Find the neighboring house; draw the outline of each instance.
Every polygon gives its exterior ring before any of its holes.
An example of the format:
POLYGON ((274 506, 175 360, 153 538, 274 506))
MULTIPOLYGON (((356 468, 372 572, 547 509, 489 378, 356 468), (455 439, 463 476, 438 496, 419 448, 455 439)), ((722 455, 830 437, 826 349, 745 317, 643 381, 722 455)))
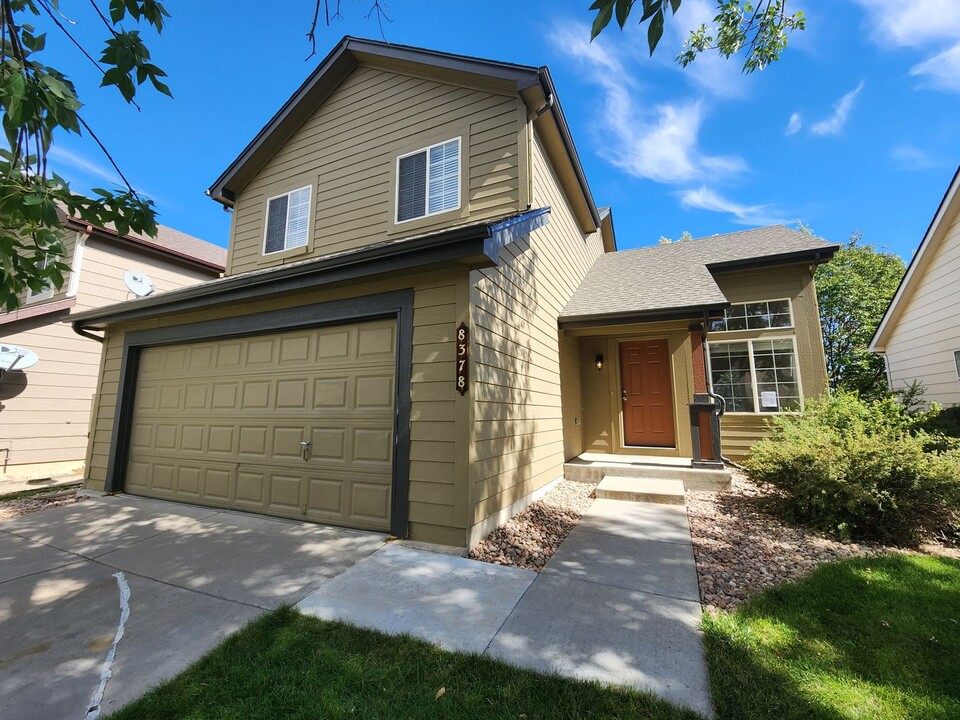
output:
POLYGON ((781 227, 617 254, 612 213, 596 209, 548 71, 345 37, 207 192, 234 213, 225 278, 72 318, 76 331, 104 333, 106 358, 95 413, 87 487, 390 532, 398 536, 459 546, 471 545, 564 473, 564 463, 585 450, 688 458, 710 456, 708 413, 691 420, 690 403, 708 388, 701 322, 724 329, 710 335, 714 387, 731 399, 726 432, 730 451, 738 454, 763 434, 762 419, 770 412, 799 410, 803 396, 819 395, 826 381, 811 269, 837 248, 781 227))
POLYGON ((886 366, 888 383, 891 389, 905 388, 915 381, 921 382, 925 390, 922 400, 926 403, 935 402, 947 406, 960 405, 960 281, 960 170, 957 170, 869 346, 870 350, 883 355, 886 366))
POLYGON ((66 261, 72 268, 60 290, 26 291, 18 310, 0 314, 0 343, 35 351, 40 360, 29 369, 4 373, 0 379, 0 481, 44 478, 76 471, 83 466, 87 449, 91 404, 101 366, 101 345, 92 337, 78 337, 67 323, 76 314, 136 297, 125 284, 124 275, 128 270, 144 278, 143 288, 153 285, 155 295, 220 276, 227 255, 224 249, 160 225, 156 239, 134 235, 119 237, 115 231, 93 227, 73 218, 63 218, 66 261))

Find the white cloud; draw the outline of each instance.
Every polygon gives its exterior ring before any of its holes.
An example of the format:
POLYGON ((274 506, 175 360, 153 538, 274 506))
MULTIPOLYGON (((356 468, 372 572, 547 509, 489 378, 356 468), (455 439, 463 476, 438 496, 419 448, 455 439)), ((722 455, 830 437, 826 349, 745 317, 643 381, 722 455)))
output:
POLYGON ((811 127, 811 131, 815 134, 820 135, 835 135, 840 133, 848 120, 849 116, 857 97, 864 88, 865 82, 861 81, 856 88, 845 94, 839 100, 834 106, 834 111, 832 115, 816 123, 811 127))
POLYGON ((797 133, 801 130, 803 125, 800 113, 794 111, 789 118, 788 124, 785 130, 785 134, 789 136, 797 133))
POLYGON ((913 0, 906 2, 899 0, 854 0, 867 12, 871 35, 875 43, 881 46, 905 47, 921 51, 927 57, 911 68, 910 75, 924 80, 920 85, 952 92, 960 92, 960 3, 955 0, 913 0))
POLYGON ((898 47, 922 48, 936 42, 960 40, 960 4, 955 0, 911 0, 907 3, 902 0, 853 0, 867 12, 871 35, 877 44, 888 44, 898 47))
POLYGON ((953 92, 960 92, 960 43, 914 66, 910 71, 910 75, 919 76, 925 80, 925 85, 953 92))
POLYGON ((88 175, 116 184, 122 184, 118 174, 113 170, 56 145, 52 145, 48 153, 48 157, 53 165, 65 165, 88 175))
POLYGON ((633 176, 663 183, 681 183, 709 174, 715 177, 735 174, 746 170, 745 162, 740 157, 709 155, 699 147, 698 136, 707 112, 701 100, 690 100, 652 104, 640 102, 637 84, 618 57, 609 51, 598 41, 590 44, 588 28, 578 23, 556 24, 552 29, 554 45, 570 56, 581 61, 587 72, 586 77, 603 90, 602 106, 597 113, 604 135, 602 156, 612 164, 633 176))
POLYGON ((752 205, 745 205, 724 197, 709 187, 703 186, 697 189, 685 190, 679 194, 681 204, 684 208, 704 210, 714 212, 730 214, 738 224, 754 226, 781 224, 786 224, 794 221, 782 217, 782 213, 770 204, 752 205))
POLYGON ((943 162, 935 158, 925 151, 911 144, 903 144, 892 149, 889 154, 890 158, 896 162, 902 169, 909 170, 923 170, 935 168, 944 166, 943 162))

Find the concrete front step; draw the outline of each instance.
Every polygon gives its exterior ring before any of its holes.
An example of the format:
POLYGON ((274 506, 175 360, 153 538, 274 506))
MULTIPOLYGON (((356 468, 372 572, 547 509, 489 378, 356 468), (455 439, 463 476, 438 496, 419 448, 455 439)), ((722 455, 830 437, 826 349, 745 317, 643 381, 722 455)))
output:
POLYGON ((663 504, 682 505, 686 502, 683 481, 674 479, 625 477, 619 476, 605 476, 596 487, 596 498, 636 502, 647 502, 663 504))
POLYGON ((680 481, 684 490, 705 491, 718 491, 729 490, 731 486, 731 476, 729 471, 694 468, 687 466, 654 464, 646 462, 632 462, 626 458, 623 462, 588 461, 577 458, 564 464, 564 475, 567 480, 579 482, 590 482, 597 483, 610 476, 625 478, 642 478, 680 481))

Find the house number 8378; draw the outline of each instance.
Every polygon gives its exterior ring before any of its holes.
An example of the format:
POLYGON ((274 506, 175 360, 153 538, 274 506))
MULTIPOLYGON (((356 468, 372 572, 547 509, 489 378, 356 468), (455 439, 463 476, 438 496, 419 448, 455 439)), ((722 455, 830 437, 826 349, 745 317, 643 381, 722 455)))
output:
POLYGON ((462 322, 457 329, 456 338, 456 389, 462 396, 467 392, 469 385, 469 328, 462 322))

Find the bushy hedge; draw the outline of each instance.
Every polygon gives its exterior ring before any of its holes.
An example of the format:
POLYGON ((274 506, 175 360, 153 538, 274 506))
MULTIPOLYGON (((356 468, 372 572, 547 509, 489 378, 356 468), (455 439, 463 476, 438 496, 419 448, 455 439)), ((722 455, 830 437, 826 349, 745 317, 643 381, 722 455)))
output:
POLYGON ((960 455, 956 441, 929 433, 922 427, 929 414, 911 415, 893 398, 867 403, 850 393, 838 392, 808 404, 803 415, 784 415, 771 418, 773 436, 755 445, 744 465, 752 480, 779 489, 778 504, 787 519, 853 539, 910 545, 921 531, 939 529, 956 523, 960 513, 960 455))

